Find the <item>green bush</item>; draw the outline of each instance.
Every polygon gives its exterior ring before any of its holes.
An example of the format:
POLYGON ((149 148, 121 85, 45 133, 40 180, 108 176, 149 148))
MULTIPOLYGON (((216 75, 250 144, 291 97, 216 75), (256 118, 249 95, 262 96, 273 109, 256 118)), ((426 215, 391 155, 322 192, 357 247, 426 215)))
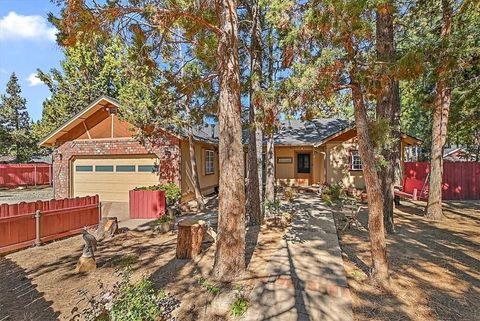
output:
POLYGON ((332 201, 336 201, 339 200, 342 194, 343 188, 341 183, 335 183, 330 186, 330 196, 332 201))
POLYGON ((171 222, 172 220, 172 218, 168 215, 164 214, 166 215, 163 215, 159 218, 154 221, 154 224, 158 225, 171 222))
POLYGON ((236 292, 237 290, 235 301, 232 303, 231 308, 231 315, 235 317, 239 317, 245 314, 248 308, 248 302, 245 297, 244 288, 242 285, 236 287, 236 292))
POLYGON ((160 190, 165 192, 166 202, 167 205, 170 206, 174 205, 180 198, 181 194, 181 191, 179 187, 174 183, 168 183, 164 184, 160 184, 151 186, 138 187, 133 190, 150 190, 154 191, 156 190, 160 190))
POLYGON ((199 284, 209 292, 215 296, 216 295, 220 292, 220 288, 219 288, 215 286, 209 282, 205 278, 201 277, 198 280, 199 284))
POLYGON ((118 296, 115 298, 110 315, 112 321, 155 321, 160 317, 162 310, 158 304, 159 294, 164 295, 163 291, 157 294, 153 287, 152 283, 148 278, 144 278, 136 284, 132 284, 129 282, 123 282, 120 286, 118 296))

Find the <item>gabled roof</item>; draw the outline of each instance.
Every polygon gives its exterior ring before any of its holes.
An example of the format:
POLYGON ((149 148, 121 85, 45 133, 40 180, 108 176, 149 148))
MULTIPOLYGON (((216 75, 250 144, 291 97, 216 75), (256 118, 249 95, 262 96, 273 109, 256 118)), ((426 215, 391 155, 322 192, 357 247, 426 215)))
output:
POLYGON ((39 146, 45 146, 43 147, 53 146, 56 140, 64 134, 79 124, 81 124, 83 121, 101 108, 110 104, 118 107, 120 105, 119 101, 111 97, 107 96, 101 96, 68 120, 63 124, 53 131, 46 137, 40 141, 39 146))
MULTIPOLYGON (((82 122, 101 108, 111 104, 116 107, 120 107, 120 102, 113 98, 105 95, 98 98, 67 121, 51 133, 38 144, 41 146, 53 146, 56 140, 82 122)), ((214 125, 208 125, 193 127, 194 139, 208 143, 218 144, 218 126, 214 125)), ((176 128, 172 126, 165 129, 172 134, 178 134, 181 138, 185 138, 188 136, 185 130, 176 128)))

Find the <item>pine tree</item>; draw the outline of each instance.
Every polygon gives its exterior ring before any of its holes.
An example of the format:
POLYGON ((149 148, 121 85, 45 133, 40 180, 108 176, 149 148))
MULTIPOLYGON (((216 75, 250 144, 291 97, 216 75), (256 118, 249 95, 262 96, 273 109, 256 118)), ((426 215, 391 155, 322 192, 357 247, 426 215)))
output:
POLYGON ((51 96, 44 101, 43 106, 42 119, 35 129, 39 136, 44 137, 75 114, 87 106, 100 96, 105 95, 117 98, 120 90, 125 82, 124 73, 125 66, 123 64, 126 49, 118 39, 104 40, 98 36, 94 36, 87 42, 77 41, 73 46, 64 48, 65 59, 60 62, 61 69, 52 68, 48 73, 38 69, 37 75, 50 90, 51 96))
POLYGON ((2 95, 0 99, 0 121, 3 131, 1 144, 3 149, 7 154, 15 157, 17 162, 24 162, 30 160, 34 149, 35 143, 31 134, 31 125, 30 120, 26 106, 26 99, 21 96, 21 89, 16 75, 13 72, 6 86, 6 94, 2 95))

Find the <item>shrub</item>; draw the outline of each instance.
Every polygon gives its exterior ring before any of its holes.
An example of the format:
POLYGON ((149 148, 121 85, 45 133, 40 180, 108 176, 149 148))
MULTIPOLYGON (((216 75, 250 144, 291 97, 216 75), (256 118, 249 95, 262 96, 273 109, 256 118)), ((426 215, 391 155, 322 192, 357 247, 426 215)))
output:
POLYGON ((231 310, 231 315, 235 317, 239 317, 243 315, 244 315, 248 308, 248 302, 245 297, 244 290, 243 286, 238 286, 237 288, 237 292, 235 301, 232 303, 231 310))
POLYGON ((154 321, 158 319, 162 311, 160 307, 157 303, 158 298, 156 293, 150 280, 144 277, 141 281, 134 285, 127 281, 121 284, 118 295, 115 299, 110 314, 112 321, 132 321, 136 320, 149 321, 154 321))
POLYGON ((327 193, 323 193, 325 194, 322 194, 322 198, 323 202, 325 202, 327 206, 332 206, 333 204, 333 203, 330 197, 327 193))
POLYGON ((89 306, 79 311, 77 307, 72 310, 72 320, 107 321, 142 321, 173 320, 171 314, 179 305, 179 301, 174 297, 165 293, 164 290, 156 291, 150 279, 144 277, 139 282, 134 284, 130 282, 131 271, 128 268, 119 273, 122 277, 121 281, 115 283, 111 289, 107 289, 101 281, 98 282, 99 296, 92 296, 84 289, 80 290, 81 301, 86 301, 89 306))
POLYGON ((198 283, 210 293, 214 295, 214 296, 218 294, 220 292, 220 288, 219 288, 208 282, 209 281, 202 277, 201 276, 198 280, 198 283))
POLYGON ((284 196, 286 201, 290 203, 291 202, 293 201, 295 197, 295 193, 292 188, 287 188, 286 190, 285 188, 284 196))
POLYGON ((162 215, 162 216, 154 221, 154 224, 157 225, 163 224, 165 223, 169 223, 173 220, 172 219, 169 215, 162 215))
POLYGON ((165 184, 161 184, 149 186, 139 187, 138 187, 133 190, 160 190, 165 192, 166 204, 167 206, 171 206, 176 204, 180 198, 181 194, 181 191, 179 187, 174 183, 167 183, 165 184))
POLYGON ((337 183, 332 184, 330 187, 330 196, 332 201, 336 201, 339 200, 342 194, 343 189, 342 184, 337 182, 337 183))

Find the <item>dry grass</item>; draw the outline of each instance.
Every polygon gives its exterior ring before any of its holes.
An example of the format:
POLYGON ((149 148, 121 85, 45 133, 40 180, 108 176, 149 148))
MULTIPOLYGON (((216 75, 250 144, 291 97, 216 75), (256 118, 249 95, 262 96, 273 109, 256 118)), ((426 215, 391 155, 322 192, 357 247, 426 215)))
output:
MULTIPOLYGON (((422 321, 430 320, 473 321, 480 320, 480 244, 480 202, 447 202, 444 207, 447 218, 439 222, 429 221, 423 217, 423 203, 417 202, 413 203, 402 201, 404 205, 397 208, 395 214, 397 233, 388 237, 388 251, 391 274, 391 288, 387 291, 381 290, 374 286, 368 278, 370 259, 368 235, 366 230, 349 229, 339 233, 349 285, 352 291, 353 305, 355 320, 422 321)), ((336 213, 336 225, 341 228, 345 223, 342 213, 336 213)), ((363 226, 367 226, 367 214, 363 213, 359 216, 363 226)))
MULTIPOLYGON (((85 306, 85 302, 79 302, 78 290, 85 289, 94 294, 99 292, 98 280, 109 286, 119 279, 115 272, 128 264, 133 270, 132 280, 137 280, 145 275, 150 276, 155 286, 173 294, 182 302, 177 312, 180 320, 216 320, 207 308, 213 296, 198 283, 198 278, 202 276, 210 280, 209 274, 213 265, 214 245, 206 243, 202 255, 195 261, 175 259, 176 233, 156 234, 150 230, 145 232, 130 231, 116 236, 107 242, 100 244, 97 254, 97 270, 87 274, 74 274, 75 265, 81 254, 83 240, 78 236, 52 243, 40 248, 27 249, 0 258, 0 320, 37 320, 41 321, 58 320, 70 320, 72 308, 85 306)), ((247 272, 239 278, 238 282, 243 284, 248 288, 252 287, 254 280, 260 277, 267 261, 276 249, 284 230, 259 230, 251 229, 247 235, 247 259, 249 263, 247 272)))

